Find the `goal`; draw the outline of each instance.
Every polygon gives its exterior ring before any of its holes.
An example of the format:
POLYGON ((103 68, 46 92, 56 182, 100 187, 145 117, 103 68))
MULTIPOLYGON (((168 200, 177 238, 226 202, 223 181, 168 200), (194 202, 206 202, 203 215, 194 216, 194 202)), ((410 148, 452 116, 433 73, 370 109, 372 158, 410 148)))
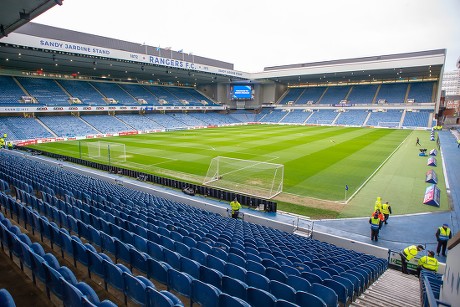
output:
POLYGON ((400 123, 398 122, 378 122, 378 127, 395 128, 400 128, 400 123))
POLYGON ((86 142, 87 152, 88 158, 97 160, 111 163, 115 163, 126 162, 126 148, 125 144, 112 142, 96 141, 98 142, 86 142))
POLYGON ((326 120, 322 119, 324 120, 318 120, 317 119, 316 124, 321 125, 332 125, 332 120, 326 120))
POLYGON ((203 183, 205 185, 262 198, 269 199, 274 197, 282 192, 284 173, 284 165, 252 160, 247 160, 218 156, 211 160, 206 176, 203 183))

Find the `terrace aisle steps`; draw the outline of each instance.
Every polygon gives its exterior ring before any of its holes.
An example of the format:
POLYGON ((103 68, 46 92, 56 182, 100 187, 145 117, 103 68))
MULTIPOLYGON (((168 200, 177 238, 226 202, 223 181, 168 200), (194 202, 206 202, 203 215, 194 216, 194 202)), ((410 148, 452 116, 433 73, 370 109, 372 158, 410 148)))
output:
POLYGON ((364 307, 389 307, 393 306, 398 307, 407 307, 420 306, 420 287, 419 280, 416 276, 404 274, 402 272, 392 269, 388 269, 381 275, 379 279, 370 286, 369 286, 367 290, 357 298, 355 300, 350 306, 357 307, 357 306, 364 307))

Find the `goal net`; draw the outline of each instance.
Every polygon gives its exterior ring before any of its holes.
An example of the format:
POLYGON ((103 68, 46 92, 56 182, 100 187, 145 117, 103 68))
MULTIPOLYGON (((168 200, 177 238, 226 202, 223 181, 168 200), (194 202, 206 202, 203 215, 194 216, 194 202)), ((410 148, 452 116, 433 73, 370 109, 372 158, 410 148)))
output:
POLYGON ((394 128, 398 128, 400 127, 400 123, 398 122, 378 122, 378 125, 376 126, 381 127, 394 128))
POLYGON ((282 192, 284 172, 284 165, 252 160, 247 160, 218 156, 211 160, 206 176, 202 184, 235 192, 268 199, 274 197, 282 192))
POLYGON ((332 124, 332 120, 318 120, 315 122, 319 125, 330 125, 332 124))
POLYGON ((126 162, 126 151, 125 144, 119 143, 99 141, 95 142, 86 142, 87 152, 88 158, 101 161, 113 163, 126 162))

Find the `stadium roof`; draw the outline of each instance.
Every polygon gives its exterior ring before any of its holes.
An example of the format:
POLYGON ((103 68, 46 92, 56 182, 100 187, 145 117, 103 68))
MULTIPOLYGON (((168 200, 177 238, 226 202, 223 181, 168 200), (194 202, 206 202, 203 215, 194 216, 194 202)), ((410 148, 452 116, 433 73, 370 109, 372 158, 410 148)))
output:
POLYGON ((17 30, 8 37, 0 40, 0 68, 32 72, 41 70, 45 73, 77 75, 121 81, 152 81, 161 83, 195 85, 225 83, 252 80, 256 83, 269 83, 276 82, 292 86, 340 84, 344 83, 394 81, 431 80, 441 78, 447 50, 442 49, 368 57, 286 65, 265 68, 263 72, 249 73, 234 71, 233 64, 221 61, 184 53, 166 48, 161 48, 48 26, 35 23, 28 23, 17 30), (74 47, 89 46, 112 52, 108 55, 88 52, 84 53, 70 48, 57 48, 45 45, 60 42, 74 47), (186 63, 195 65, 193 69, 148 62, 151 57, 186 63))
POLYGON ((49 9, 58 4, 61 5, 63 0, 7 0, 2 2, 0 13, 0 39, 7 35, 49 9))

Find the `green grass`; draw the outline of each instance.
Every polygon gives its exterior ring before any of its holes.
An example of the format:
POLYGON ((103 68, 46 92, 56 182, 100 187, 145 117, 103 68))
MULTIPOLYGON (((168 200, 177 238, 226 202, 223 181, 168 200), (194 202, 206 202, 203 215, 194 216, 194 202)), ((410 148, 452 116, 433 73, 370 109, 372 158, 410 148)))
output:
MULTIPOLYGON (((119 166, 200 183, 205 176, 212 158, 220 156, 284 164, 285 170, 283 195, 289 195, 319 199, 334 202, 343 202, 345 198, 345 185, 348 185, 347 198, 359 191, 344 208, 316 207, 326 212, 308 212, 309 202, 307 198, 299 207, 280 202, 279 209, 309 216, 331 216, 330 211, 341 211, 340 216, 360 216, 369 214, 376 196, 381 196, 385 200, 393 201, 404 208, 403 212, 416 212, 439 209, 426 206, 420 207, 420 202, 427 184, 423 183, 426 170, 426 158, 418 157, 418 148, 414 148, 415 136, 407 138, 413 133, 419 136, 421 140, 428 139, 429 131, 420 131, 343 127, 254 125, 168 132, 108 138, 92 140, 121 143, 126 145, 127 161, 119 166)), ((79 146, 85 142, 75 141, 39 144, 32 147, 42 150, 76 157, 80 157, 79 146)), ((436 171, 444 183, 442 169, 440 165, 436 171)), ((81 146, 83 156, 86 156, 86 146, 81 146)), ((443 201, 447 204, 447 198, 443 201)))

